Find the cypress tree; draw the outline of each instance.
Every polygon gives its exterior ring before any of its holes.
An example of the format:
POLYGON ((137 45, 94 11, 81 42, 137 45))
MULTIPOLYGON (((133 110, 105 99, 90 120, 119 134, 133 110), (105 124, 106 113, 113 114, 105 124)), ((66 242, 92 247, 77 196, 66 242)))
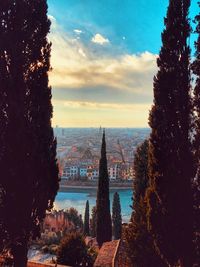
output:
POLYGON ((84 237, 79 233, 75 232, 74 233, 72 232, 73 233, 68 233, 62 240, 58 248, 57 253, 57 260, 58 264, 62 264, 64 266, 69 265, 75 267, 83 266, 84 267, 88 267, 92 266, 92 259, 88 252, 88 249, 85 243, 84 237))
POLYGON ((92 209, 91 217, 90 226, 90 231, 91 235, 93 238, 96 237, 96 223, 97 225, 96 218, 96 207, 95 205, 92 209))
POLYGON ((83 232, 84 230, 84 235, 86 236, 90 234, 90 230, 88 229, 90 229, 89 224, 89 202, 87 199, 86 204, 85 210, 84 221, 84 227, 83 232))
POLYGON ((51 89, 48 85, 48 72, 50 68, 49 60, 51 47, 47 39, 47 35, 50 27, 50 23, 47 17, 47 5, 46 0, 16 0, 14 1, 1 1, 0 6, 0 76, 1 82, 0 86, 1 102, 2 111, 0 115, 0 123, 3 127, 0 139, 1 154, 0 159, 0 164, 1 174, 0 183, 2 188, 1 195, 2 202, 1 211, 0 225, 4 238, 4 243, 2 249, 6 247, 14 257, 14 267, 22 267, 26 266, 27 258, 27 243, 30 237, 34 238, 39 235, 40 223, 44 217, 47 209, 51 209, 58 187, 58 169, 56 159, 56 143, 51 125, 52 112, 51 99, 51 89))
POLYGON ((4 97, 4 106, 5 104, 4 114, 1 118, 1 124, 5 125, 4 131, 5 134, 1 144, 4 148, 1 159, 1 183, 3 190, 2 203, 3 209, 1 210, 2 232, 6 233, 3 246, 8 244, 14 257, 14 266, 20 266, 19 261, 21 257, 21 266, 25 266, 27 249, 26 245, 27 239, 27 234, 26 230, 30 222, 26 219, 29 215, 29 208, 31 204, 27 196, 31 194, 30 187, 32 176, 28 180, 26 177, 30 170, 31 162, 30 157, 30 153, 28 145, 30 134, 27 126, 27 122, 25 113, 26 109, 25 105, 26 97, 26 85, 24 81, 24 74, 27 61, 25 54, 27 48, 26 36, 30 36, 26 26, 25 17, 30 15, 27 7, 28 3, 16 1, 4 1, 0 6, 1 21, 0 26, 0 46, 1 76, 5 74, 0 87, 1 93, 4 97), (24 14, 20 13, 24 7, 24 14), (12 43, 12 47, 8 44, 12 43), (16 254, 17 248, 19 248, 16 254))
POLYGON ((146 191, 148 187, 149 182, 148 173, 148 140, 145 140, 142 144, 138 146, 134 158, 134 168, 135 176, 133 186, 133 204, 132 206, 133 210, 131 220, 128 226, 125 231, 125 241, 126 239, 128 253, 133 266, 144 267, 164 267, 166 266, 162 261, 158 255, 155 250, 152 236, 148 231, 146 214, 147 210, 147 205, 145 197, 146 191))
POLYGON ((187 0, 170 0, 166 19, 165 20, 165 29, 162 35, 162 47, 157 62, 158 68, 158 72, 154 79, 154 104, 150 113, 149 124, 152 129, 149 145, 149 171, 150 185, 147 193, 148 209, 147 213, 148 217, 148 227, 152 234, 154 239, 156 248, 160 255, 169 266, 179 265, 183 267, 192 266, 192 204, 191 181, 193 173, 190 136, 191 118, 191 96, 189 64, 190 52, 187 42, 190 32, 190 28, 188 18, 188 10, 191 2, 187 0))
MULTIPOLYGON (((6 172, 5 164, 6 162, 6 154, 5 156, 7 149, 6 143, 7 135, 6 137, 7 131, 8 119, 7 115, 8 111, 7 101, 8 99, 7 92, 9 89, 9 74, 7 70, 7 62, 4 50, 5 45, 2 41, 6 42, 5 41, 2 37, 7 35, 6 34, 6 27, 7 26, 2 23, 1 22, 0 29, 0 39, 1 37, 0 43, 0 129, 1 127, 0 136, 0 167, 1 171, 0 182, 0 234, 2 238, 0 238, 0 246, 1 252, 3 249, 6 241, 8 237, 7 233, 5 230, 5 199, 6 195, 4 183, 6 182, 6 179, 4 179, 6 172)), ((0 9, 0 14, 3 14, 4 11, 9 8, 10 4, 3 8, 2 4, 1 2, 0 9)), ((1 20, 5 19, 2 15, 1 20)), ((10 35, 8 34, 7 34, 8 37, 10 35)))
POLYGON ((122 230, 122 222, 121 209, 120 198, 118 193, 116 191, 113 198, 112 215, 113 231, 113 235, 116 240, 121 238, 122 230))
MULTIPOLYGON (((195 55, 195 59, 192 65, 192 71, 196 78, 194 92, 194 115, 195 113, 194 128, 195 135, 194 142, 194 154, 195 170, 195 174, 192 185, 193 185, 193 200, 194 222, 194 226, 193 230, 194 234, 193 238, 194 240, 194 261, 197 265, 200 261, 200 166, 200 111, 200 14, 198 14, 195 18, 195 19, 197 26, 196 28, 197 40, 195 43, 196 52, 195 55)), ((199 6, 200 8, 200 4, 199 2, 199 6)))
POLYGON ((109 179, 107 167, 106 147, 105 134, 105 130, 103 133, 101 152, 101 156, 99 166, 99 173, 98 186, 97 195, 96 208, 97 206, 96 214, 97 218, 96 233, 97 241, 100 247, 102 246, 103 242, 110 241, 112 238, 112 230, 111 219, 110 210, 109 189, 109 179))
POLYGON ((137 209, 137 205, 140 201, 141 196, 143 198, 144 198, 149 181, 148 174, 148 140, 145 140, 142 144, 137 147, 136 152, 134 156, 134 168, 135 176, 133 184, 133 214, 136 209, 137 209))

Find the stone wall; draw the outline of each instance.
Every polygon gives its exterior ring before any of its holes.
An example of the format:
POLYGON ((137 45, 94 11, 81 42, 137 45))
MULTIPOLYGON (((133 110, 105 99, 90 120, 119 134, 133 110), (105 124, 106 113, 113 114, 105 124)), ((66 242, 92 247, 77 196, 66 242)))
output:
POLYGON ((128 267, 132 266, 132 265, 127 253, 127 247, 126 242, 122 239, 121 239, 119 244, 117 252, 115 256, 113 267, 128 267))
POLYGON ((71 267, 69 266, 63 265, 49 264, 45 264, 33 262, 29 261, 27 267, 71 267))
POLYGON ((65 215, 65 212, 63 211, 57 211, 59 212, 54 211, 53 213, 47 214, 44 220, 43 226, 43 230, 47 230, 56 232, 64 230, 66 228, 71 229, 69 228, 74 228, 74 224, 70 221, 68 219, 65 215))
MULTIPOLYGON (((40 263, 29 261, 28 262, 27 267, 73 267, 71 266, 62 265, 52 264, 48 264, 40 263)), ((4 258, 0 256, 0 267, 11 267, 10 263, 9 265, 8 265, 4 263, 4 258)))

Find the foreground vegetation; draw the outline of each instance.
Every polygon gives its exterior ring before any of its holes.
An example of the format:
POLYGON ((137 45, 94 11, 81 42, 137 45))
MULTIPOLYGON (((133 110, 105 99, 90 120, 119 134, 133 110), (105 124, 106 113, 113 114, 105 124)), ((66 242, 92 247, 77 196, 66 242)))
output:
POLYGON ((176 1, 170 0, 165 23, 165 28, 162 34, 162 47, 157 61, 158 72, 154 79, 154 101, 149 118, 149 124, 152 130, 149 140, 139 147, 135 160, 135 167, 136 177, 134 185, 133 206, 133 213, 130 226, 126 233, 126 237, 133 266, 150 267, 161 266, 179 267, 199 266, 199 227, 200 211, 199 207, 200 201, 199 181, 200 143, 200 54, 200 16, 196 16, 198 40, 195 44, 196 50, 196 58, 191 65, 190 50, 188 43, 191 30, 188 14, 190 1, 176 1), (193 91, 191 80, 192 70, 195 75, 195 87, 193 91))
MULTIPOLYGON (((151 133, 149 139, 138 148, 135 158, 135 175, 133 201, 133 212, 131 220, 125 232, 125 237, 128 247, 129 256, 133 267, 185 267, 198 266, 199 262, 200 238, 200 141, 200 13, 195 17, 197 40, 195 44, 196 53, 193 62, 191 58, 191 48, 188 41, 191 33, 191 23, 188 15, 190 4, 190 0, 170 0, 165 21, 165 28, 162 34, 162 46, 157 61, 158 71, 154 79, 154 99, 149 118, 151 133)), ((50 28, 50 22, 47 16, 47 0, 16 0, 14 1, 2 1, 0 8, 0 136, 0 247, 1 255, 12 258, 15 267, 27 267, 27 253, 29 241, 37 239, 40 235, 40 227, 45 217, 46 211, 51 211, 59 183, 58 170, 56 156, 56 142, 51 125, 52 114, 51 95, 51 89, 48 84, 48 73, 51 69, 50 62, 51 45, 47 38, 50 28)), ((43 246, 43 251, 56 252, 59 263, 68 264, 75 266, 92 266, 97 252, 88 249, 85 243, 85 235, 95 236, 100 248, 104 242, 121 237, 121 212, 119 196, 115 193, 112 218, 110 213, 109 182, 107 164, 105 130, 102 141, 96 206, 92 210, 91 222, 89 214, 89 202, 86 203, 84 222, 84 232, 82 221, 73 215, 74 224, 79 224, 79 228, 70 233, 67 231, 61 235, 52 236, 52 240, 46 240, 52 248, 43 246)))

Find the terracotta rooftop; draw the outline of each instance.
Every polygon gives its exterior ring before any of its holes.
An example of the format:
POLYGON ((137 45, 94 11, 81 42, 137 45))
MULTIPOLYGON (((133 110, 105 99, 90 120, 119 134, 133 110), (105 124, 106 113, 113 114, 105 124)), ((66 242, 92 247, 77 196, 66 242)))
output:
POLYGON ((95 262, 94 265, 94 267, 112 267, 114 263, 115 256, 117 251, 120 240, 114 240, 112 241, 103 243, 103 244, 99 252, 95 262))
POLYGON ((71 267, 69 266, 63 265, 49 264, 45 264, 41 263, 31 262, 29 261, 27 265, 27 267, 56 267, 54 266, 59 267, 71 267))
MULTIPOLYGON (((54 264, 48 264, 31 261, 28 261, 27 266, 28 267, 56 267, 54 266, 59 267, 73 267, 71 266, 62 265, 56 264, 58 265, 54 264)), ((0 266, 2 266, 2 263, 6 263, 4 262, 5 260, 6 259, 1 256, 0 257, 0 266)), ((7 265, 6 265, 4 266, 9 266, 7 265)))

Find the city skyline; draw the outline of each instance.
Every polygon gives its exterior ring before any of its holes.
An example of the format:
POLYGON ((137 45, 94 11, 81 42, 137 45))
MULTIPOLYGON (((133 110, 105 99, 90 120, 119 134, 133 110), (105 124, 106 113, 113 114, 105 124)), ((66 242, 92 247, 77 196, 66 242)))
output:
MULTIPOLYGON (((52 23, 49 38, 52 43, 52 53, 51 62, 53 70, 50 74, 50 84, 53 90, 53 101, 54 111, 53 126, 68 127, 108 127, 148 127, 148 116, 153 100, 153 77, 157 72, 156 60, 161 44, 161 33, 164 27, 163 19, 166 14, 167 0, 161 2, 156 0, 151 1, 151 6, 144 0, 139 2, 127 0, 125 4, 118 0, 102 1, 93 1, 89 0, 83 1, 78 0, 72 1, 56 0, 48 0, 49 8, 49 17, 52 23)), ((191 10, 191 19, 197 14, 197 3, 192 3, 191 10)), ((190 41, 192 47, 194 40, 194 35, 190 41)))

